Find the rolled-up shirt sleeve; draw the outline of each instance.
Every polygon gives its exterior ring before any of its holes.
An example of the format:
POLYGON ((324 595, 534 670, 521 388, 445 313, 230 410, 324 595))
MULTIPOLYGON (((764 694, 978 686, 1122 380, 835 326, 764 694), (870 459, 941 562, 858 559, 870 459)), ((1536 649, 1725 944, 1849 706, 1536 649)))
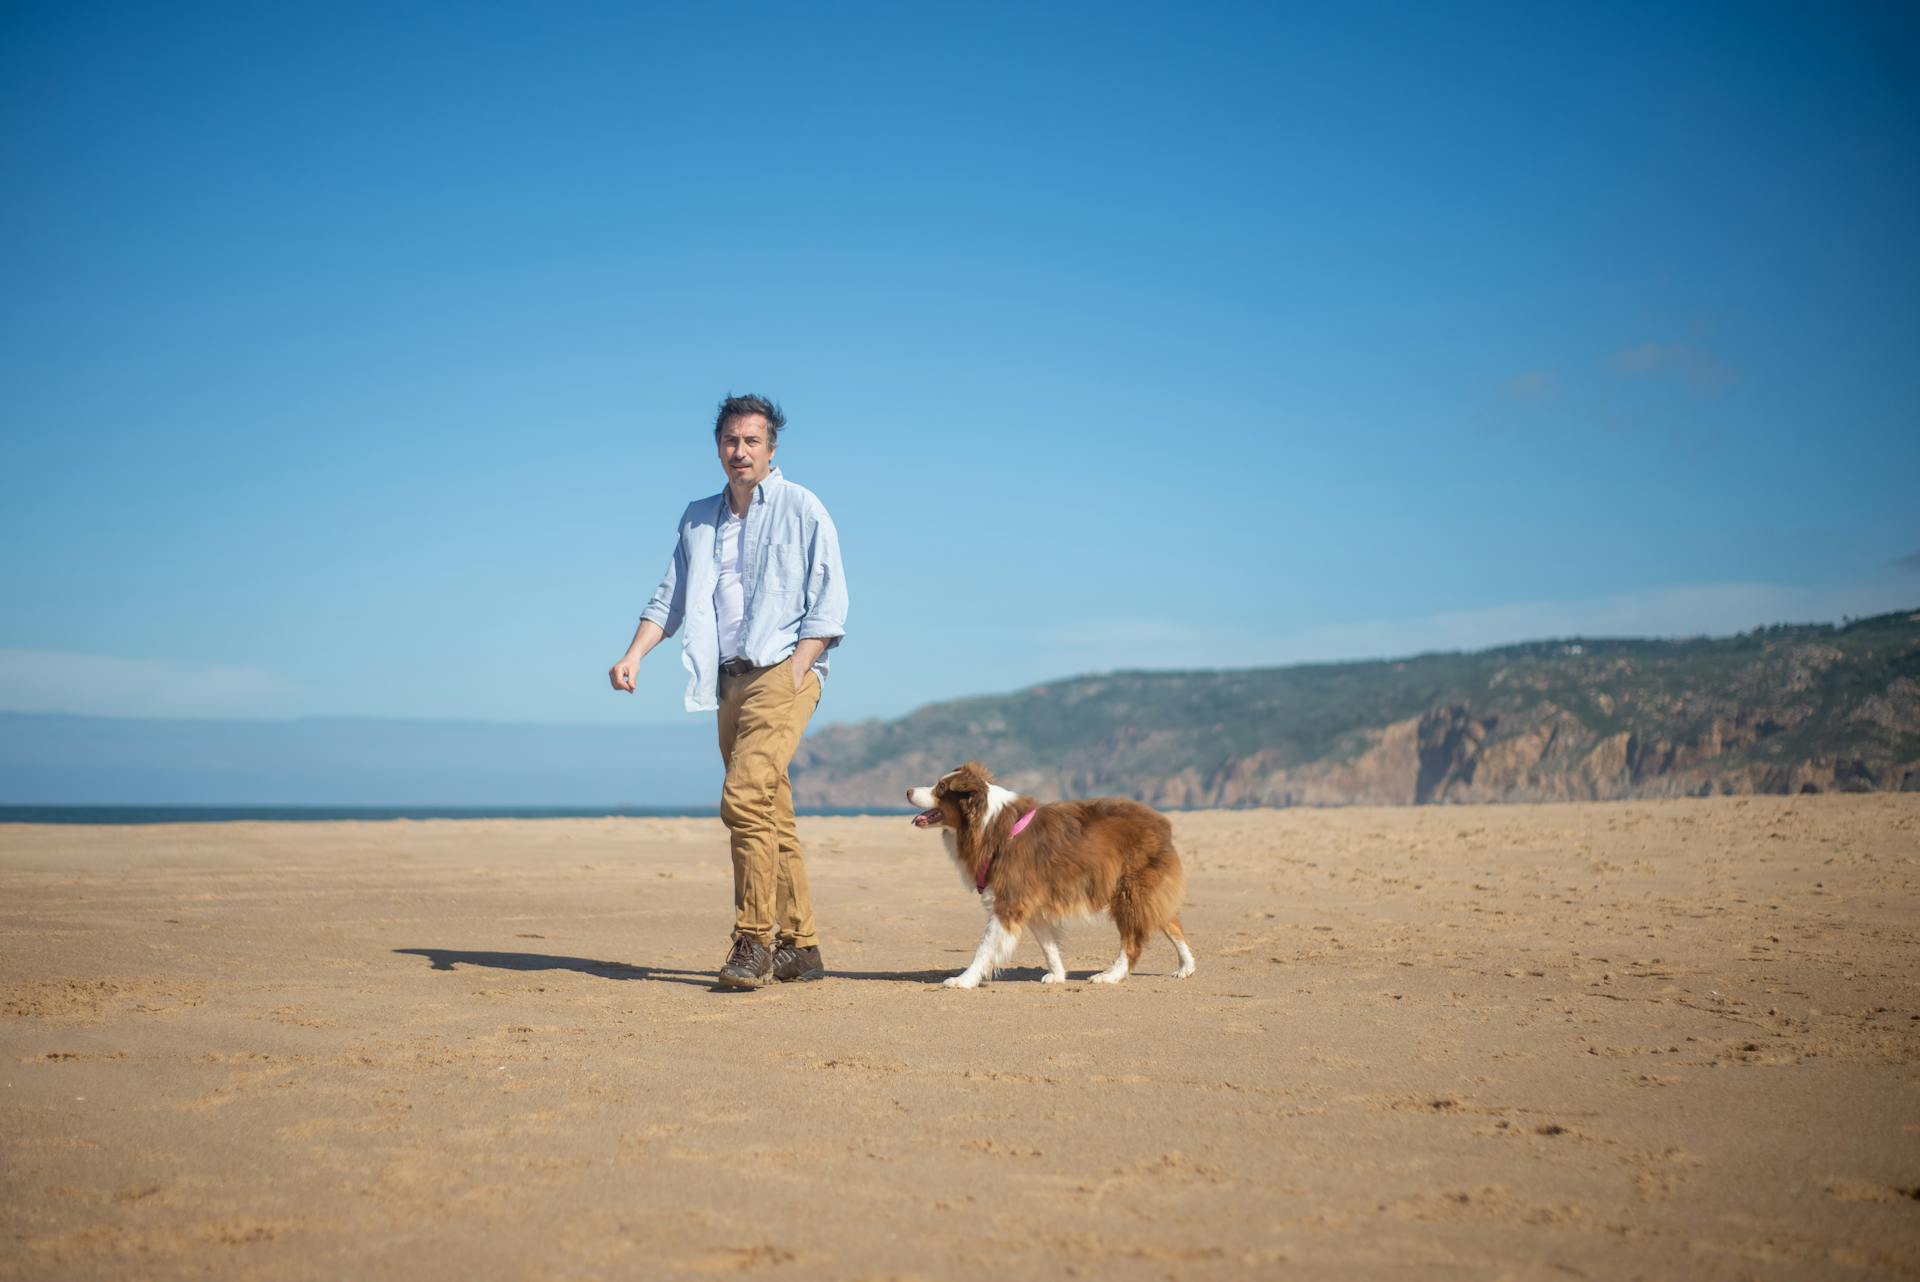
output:
POLYGON ((807 546, 806 609, 799 628, 798 639, 825 639, 831 649, 844 636, 848 609, 848 595, 836 527, 824 509, 816 505, 807 546))
POLYGON ((678 631, 685 616, 686 600, 687 559, 685 538, 676 539, 675 548, 663 577, 648 604, 642 612, 641 619, 654 621, 668 637, 678 631))

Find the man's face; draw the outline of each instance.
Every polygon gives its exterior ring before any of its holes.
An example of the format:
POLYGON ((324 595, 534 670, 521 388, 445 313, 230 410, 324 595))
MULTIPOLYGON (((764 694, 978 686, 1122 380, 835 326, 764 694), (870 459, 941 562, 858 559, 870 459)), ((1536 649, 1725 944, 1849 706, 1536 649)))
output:
POLYGON ((749 414, 731 417, 720 430, 718 441, 718 455, 731 485, 744 490, 756 486, 765 479, 771 467, 775 448, 770 442, 769 423, 763 415, 749 414))

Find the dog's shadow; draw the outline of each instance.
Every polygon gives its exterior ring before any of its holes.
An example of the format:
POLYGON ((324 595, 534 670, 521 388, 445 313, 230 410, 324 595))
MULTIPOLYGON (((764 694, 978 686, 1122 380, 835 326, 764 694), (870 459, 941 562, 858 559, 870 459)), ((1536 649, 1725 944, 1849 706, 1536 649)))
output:
MULTIPOLYGON (((612 980, 676 983, 723 992, 751 991, 719 986, 712 972, 651 966, 576 957, 516 952, 460 950, 421 947, 394 949, 395 954, 427 957, 433 970, 450 971, 460 965, 524 972, 564 970, 612 980)), ((906 983, 937 984, 956 972, 950 969, 923 971, 849 971, 829 969, 825 978, 906 983)))

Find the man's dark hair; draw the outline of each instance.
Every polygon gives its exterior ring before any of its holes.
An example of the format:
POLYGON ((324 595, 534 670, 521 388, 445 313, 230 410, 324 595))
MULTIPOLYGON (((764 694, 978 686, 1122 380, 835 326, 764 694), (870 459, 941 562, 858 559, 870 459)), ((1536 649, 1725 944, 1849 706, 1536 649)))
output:
POLYGON ((785 425, 786 419, 778 405, 763 396, 755 395, 729 395, 720 403, 715 422, 714 435, 716 442, 730 419, 741 416, 760 415, 766 419, 768 426, 768 446, 777 446, 778 433, 785 425))

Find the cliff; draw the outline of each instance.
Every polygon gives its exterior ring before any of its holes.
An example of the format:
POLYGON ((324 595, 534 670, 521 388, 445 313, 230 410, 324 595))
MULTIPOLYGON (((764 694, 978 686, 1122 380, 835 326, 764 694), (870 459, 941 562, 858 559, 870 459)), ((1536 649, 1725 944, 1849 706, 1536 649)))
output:
POLYGON ((1211 672, 1129 672, 1067 679, 1008 694, 935 703, 896 720, 827 727, 805 742, 794 764, 798 805, 885 806, 967 758, 984 760, 1007 785, 1043 797, 1125 795, 1170 808, 1614 799, 1732 794, 1920 789, 1920 613, 1901 612, 1835 626, 1783 625, 1727 638, 1677 640, 1570 639, 1402 660, 1211 672))

